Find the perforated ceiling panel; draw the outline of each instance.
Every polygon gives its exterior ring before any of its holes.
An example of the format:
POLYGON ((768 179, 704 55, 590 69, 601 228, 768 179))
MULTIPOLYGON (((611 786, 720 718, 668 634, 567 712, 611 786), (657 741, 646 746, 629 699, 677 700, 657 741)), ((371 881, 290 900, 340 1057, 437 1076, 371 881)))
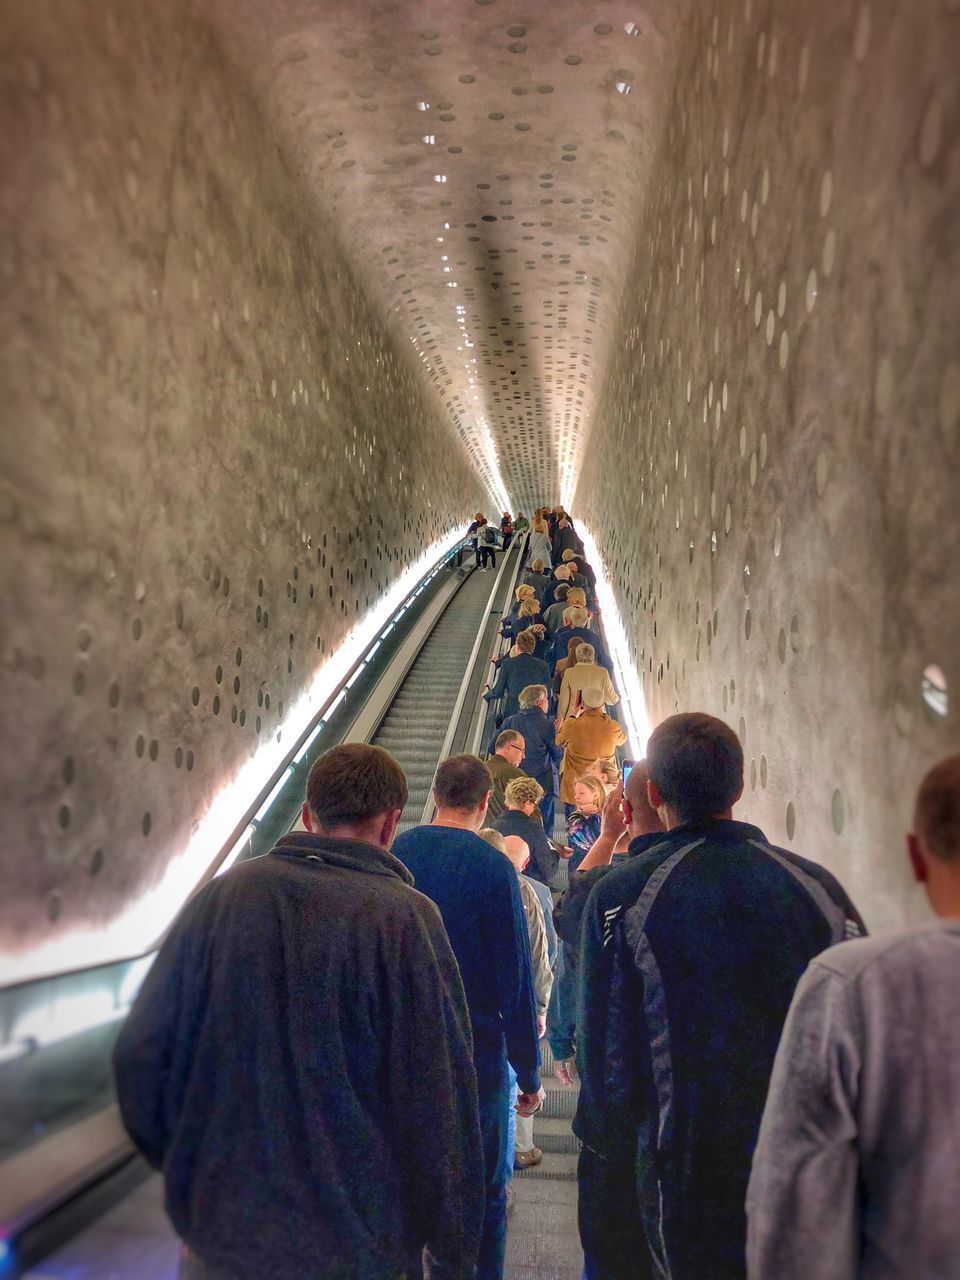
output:
POLYGON ((500 501, 522 509, 570 497, 588 437, 598 379, 615 334, 611 328, 654 137, 668 85, 663 58, 680 16, 674 1, 516 4, 502 0, 352 5, 217 0, 218 27, 296 147, 310 180, 333 202, 371 282, 404 331, 479 470, 500 501))

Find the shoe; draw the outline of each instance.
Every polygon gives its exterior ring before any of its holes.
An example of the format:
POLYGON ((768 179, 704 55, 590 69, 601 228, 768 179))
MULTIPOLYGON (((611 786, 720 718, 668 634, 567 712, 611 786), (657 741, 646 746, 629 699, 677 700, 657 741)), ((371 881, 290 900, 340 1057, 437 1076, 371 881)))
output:
POLYGON ((527 1151, 516 1151, 514 1157, 514 1166, 515 1170, 523 1170, 536 1166, 542 1161, 543 1151, 535 1146, 527 1151))
POLYGON ((506 1190, 506 1216, 509 1217, 514 1209, 516 1201, 516 1192, 512 1184, 508 1184, 506 1190))

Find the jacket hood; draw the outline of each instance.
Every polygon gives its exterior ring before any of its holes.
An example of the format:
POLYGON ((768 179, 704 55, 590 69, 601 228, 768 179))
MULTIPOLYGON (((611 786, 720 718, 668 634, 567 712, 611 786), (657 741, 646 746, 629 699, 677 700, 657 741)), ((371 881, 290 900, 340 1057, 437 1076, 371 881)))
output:
POLYGON ((293 832, 283 837, 272 851, 274 855, 300 857, 318 861, 330 866, 369 874, 397 877, 410 886, 414 886, 414 878, 401 861, 390 852, 368 842, 304 832, 293 832))

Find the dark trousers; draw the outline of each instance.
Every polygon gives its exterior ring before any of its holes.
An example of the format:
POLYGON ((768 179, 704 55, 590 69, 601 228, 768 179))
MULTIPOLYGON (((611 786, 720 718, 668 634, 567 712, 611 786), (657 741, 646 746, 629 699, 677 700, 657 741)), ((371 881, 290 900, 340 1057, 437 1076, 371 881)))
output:
POLYGON ((475 1280, 502 1280, 504 1267, 506 1242, 506 1190, 510 1172, 508 1168, 508 1127, 511 1091, 506 1058, 501 1051, 495 1061, 486 1061, 478 1054, 477 1064, 479 1116, 484 1159, 486 1198, 482 1235, 475 1280))
POLYGON ((492 546, 486 545, 480 545, 478 555, 478 564, 482 566, 486 564, 488 556, 492 563, 492 567, 496 569, 496 561, 495 550, 492 546))
POLYGON ((544 795, 539 804, 544 830, 548 838, 552 840, 555 814, 556 797, 552 778, 540 777, 536 779, 544 790, 544 795))
POLYGON ((620 1166, 613 1166, 585 1146, 581 1151, 578 1166, 578 1223, 584 1255, 584 1280, 653 1280, 655 1269, 646 1240, 637 1199, 633 1162, 628 1159, 620 1166))
POLYGON ((502 536, 502 548, 504 552, 508 551, 514 536, 513 533, 504 533, 502 536))
POLYGON ((474 553, 476 566, 479 568, 481 564, 480 544, 478 539, 474 538, 472 542, 472 545, 474 553))

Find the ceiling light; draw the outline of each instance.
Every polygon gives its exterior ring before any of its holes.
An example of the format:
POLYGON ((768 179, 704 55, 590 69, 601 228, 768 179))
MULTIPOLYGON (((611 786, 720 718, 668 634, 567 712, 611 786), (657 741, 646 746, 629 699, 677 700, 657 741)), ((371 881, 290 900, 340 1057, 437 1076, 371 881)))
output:
POLYGON ((430 145, 436 145, 436 136, 431 134, 427 135, 423 135, 422 140, 425 144, 430 145))
POLYGON ((447 176, 443 174, 434 174, 434 181, 438 183, 447 183, 447 176))
POLYGON ((623 81, 618 81, 615 85, 616 90, 623 95, 629 94, 631 90, 631 86, 629 82, 623 81))
POLYGON ((422 111, 426 111, 430 109, 430 103, 423 101, 419 101, 416 105, 418 110, 422 111))

